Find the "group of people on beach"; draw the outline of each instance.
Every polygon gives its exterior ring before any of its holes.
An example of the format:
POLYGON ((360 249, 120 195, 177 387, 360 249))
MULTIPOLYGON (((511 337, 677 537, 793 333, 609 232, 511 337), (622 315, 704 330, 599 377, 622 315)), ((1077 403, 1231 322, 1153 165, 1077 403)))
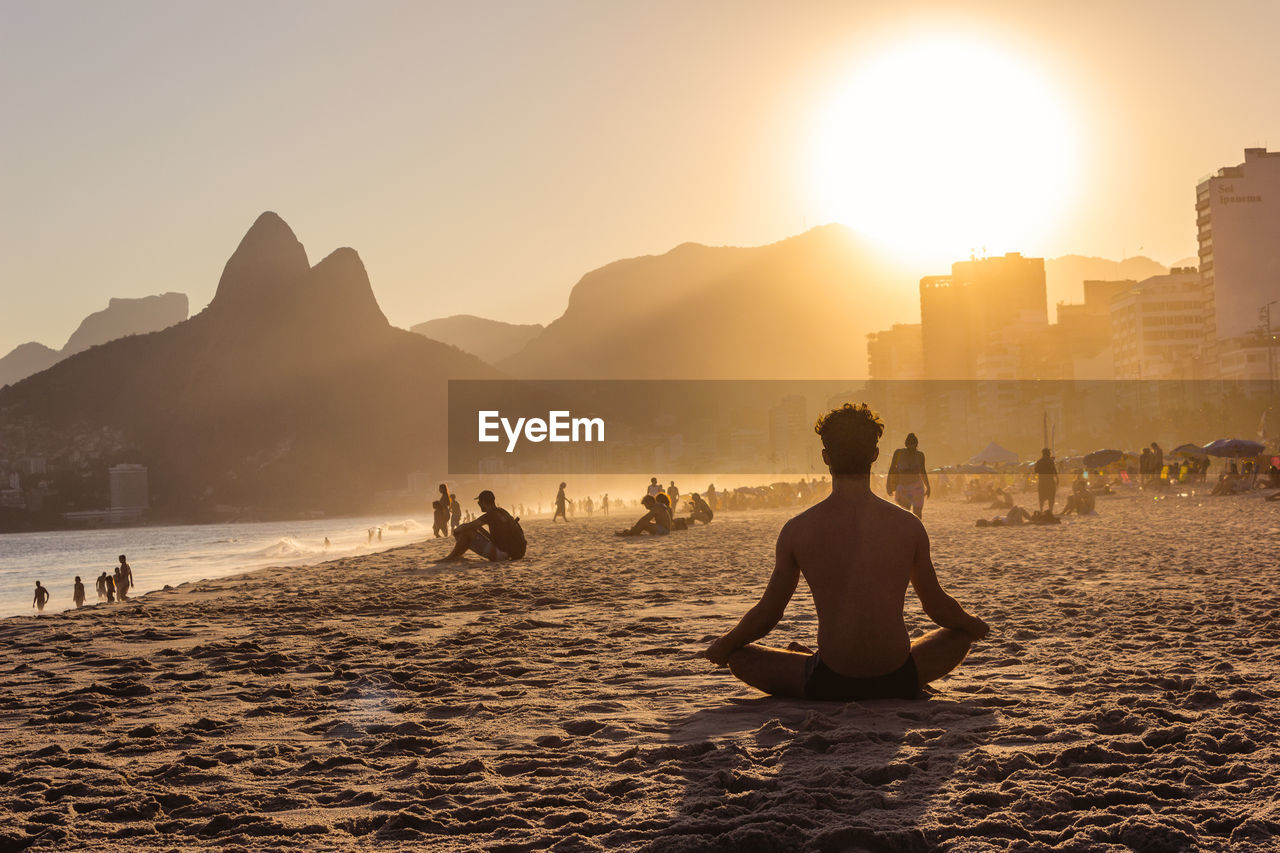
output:
POLYGON ((709 502, 696 492, 688 495, 690 513, 688 517, 676 517, 675 513, 680 495, 674 482, 665 490, 659 485, 656 478, 652 478, 647 492, 641 499, 641 504, 646 511, 631 528, 615 531, 618 536, 665 535, 677 530, 685 530, 697 523, 710 524, 714 517, 714 509, 709 502))
MULTIPOLYGON (((97 592, 99 601, 115 603, 118 597, 121 602, 129 599, 128 591, 134 584, 132 571, 125 554, 120 554, 117 563, 110 574, 104 570, 97 579, 97 592)), ((39 612, 43 611, 50 598, 49 590, 36 580, 32 607, 39 612)), ((86 599, 85 588, 81 578, 77 575, 74 579, 73 592, 73 602, 76 609, 84 608, 86 599)))

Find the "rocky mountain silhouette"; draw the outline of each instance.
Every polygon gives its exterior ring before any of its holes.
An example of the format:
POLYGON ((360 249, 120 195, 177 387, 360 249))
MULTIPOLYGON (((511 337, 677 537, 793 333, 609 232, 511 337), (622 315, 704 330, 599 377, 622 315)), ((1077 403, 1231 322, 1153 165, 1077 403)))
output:
POLYGON ((519 352, 497 363, 500 368, 519 377, 569 379, 820 379, 865 377, 867 369, 866 334, 918 314, 917 278, 876 253, 846 226, 830 224, 768 246, 745 248, 683 244, 665 254, 619 261, 586 274, 573 288, 566 311, 519 352))
POLYGON ((485 363, 450 346, 390 326, 379 307, 359 254, 347 247, 335 251, 313 266, 289 226, 275 213, 264 213, 250 228, 226 264, 212 302, 196 316, 162 331, 120 339, 75 355, 39 375, 0 391, 0 440, 13 454, 45 456, 52 468, 81 467, 87 475, 117 461, 147 464, 155 508, 191 517, 219 503, 283 511, 362 509, 376 490, 405 488, 408 473, 445 470, 447 379, 498 377, 485 363))
POLYGON ((409 330, 435 340, 453 345, 492 364, 515 354, 545 328, 539 324, 512 324, 482 318, 471 315, 455 315, 450 317, 435 319, 414 325, 409 330))
POLYGON ((60 350, 55 350, 38 343, 22 344, 0 360, 0 386, 14 383, 48 368, 62 359, 97 345, 132 334, 143 334, 163 329, 188 318, 188 299, 184 293, 169 293, 136 298, 111 298, 107 308, 86 317, 60 350))

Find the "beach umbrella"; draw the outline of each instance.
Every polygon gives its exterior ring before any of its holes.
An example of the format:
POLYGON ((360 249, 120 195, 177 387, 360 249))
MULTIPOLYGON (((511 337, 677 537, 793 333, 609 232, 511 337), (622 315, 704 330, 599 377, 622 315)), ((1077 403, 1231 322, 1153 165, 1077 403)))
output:
POLYGON ((1264 449, 1264 445, 1259 442, 1237 438, 1216 440, 1204 446, 1203 451, 1209 455, 1220 457, 1252 457, 1260 455, 1264 449))
POLYGON ((1115 462, 1121 461, 1125 455, 1123 451, 1114 449, 1100 449, 1085 455, 1082 461, 1085 467, 1092 469, 1104 467, 1115 462))
POLYGON ((1018 461, 1017 454, 998 445, 993 441, 985 448, 969 460, 971 464, 984 465, 1012 464, 1018 461))
POLYGON ((1173 449, 1169 455, 1179 455, 1191 458, 1203 458, 1207 455, 1205 449, 1195 444, 1188 443, 1173 449))

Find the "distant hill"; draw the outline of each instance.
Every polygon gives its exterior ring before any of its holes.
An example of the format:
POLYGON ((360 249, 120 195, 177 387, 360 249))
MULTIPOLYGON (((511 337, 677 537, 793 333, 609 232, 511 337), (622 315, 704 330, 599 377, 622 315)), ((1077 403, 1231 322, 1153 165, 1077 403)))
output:
POLYGON ((412 326, 411 331, 432 339, 455 346, 492 364, 515 354, 544 329, 540 324, 519 325, 490 320, 470 315, 455 315, 450 317, 431 320, 412 326))
POLYGON ((565 313, 517 353, 497 363, 499 367, 519 377, 630 379, 667 378, 706 379, 860 378, 866 375, 866 334, 918 314, 917 277, 882 259, 845 226, 830 224, 768 246, 741 248, 683 244, 665 254, 618 261, 587 274, 573 287, 565 313))
POLYGON ((1083 301, 1083 280, 1130 280, 1140 281, 1146 278, 1167 273, 1167 267, 1145 256, 1131 257, 1119 262, 1099 257, 1089 257, 1077 255, 1068 255, 1045 260, 1046 286, 1051 319, 1054 315, 1054 307, 1059 302, 1079 303, 1083 301))
POLYGON ((167 328, 188 318, 188 300, 186 294, 173 292, 138 298, 111 298, 107 308, 85 318, 60 351, 35 343, 23 344, 0 360, 0 386, 11 384, 48 368, 62 359, 97 345, 132 334, 143 334, 167 328))
POLYGON ((79 470, 87 479, 114 462, 139 462, 149 467, 153 505, 164 512, 194 514, 218 503, 281 510, 347 511, 363 508, 377 489, 405 489, 407 473, 444 469, 447 424, 444 414, 448 378, 494 378, 497 371, 457 349, 390 326, 379 308, 360 257, 351 248, 340 248, 312 267, 290 227, 272 212, 256 220, 226 265, 212 303, 197 316, 162 331, 119 339, 74 355, 42 373, 0 391, 0 447, 14 456, 44 456, 53 470, 79 470))
POLYGON ((0 387, 11 384, 50 367, 61 359, 61 353, 37 342, 31 342, 20 345, 0 359, 0 387))

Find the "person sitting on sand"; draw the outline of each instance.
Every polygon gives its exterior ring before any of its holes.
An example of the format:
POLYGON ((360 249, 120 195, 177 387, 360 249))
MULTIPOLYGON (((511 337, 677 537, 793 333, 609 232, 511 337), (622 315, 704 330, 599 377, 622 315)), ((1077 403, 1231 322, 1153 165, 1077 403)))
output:
POLYGON ((822 457, 832 473, 832 492, 827 498, 788 521, 777 540, 775 569, 760 600, 731 631, 718 639, 702 654, 715 664, 728 667, 738 679, 769 694, 798 698, 849 701, 880 698, 915 699, 923 686, 952 671, 965 657, 974 641, 987 637, 989 625, 968 613, 941 588, 929 552, 929 538, 919 518, 872 493, 869 475, 884 425, 867 405, 847 404, 819 418, 815 428, 823 443, 822 457), (786 650, 755 644, 779 623, 802 574, 807 581, 818 617, 818 652, 794 643, 786 650), (910 583, 928 616, 941 627, 912 642, 903 617, 903 600, 910 583))
POLYGON ((671 532, 673 524, 670 512, 666 505, 665 492, 659 496, 662 500, 646 494, 641 501, 642 506, 646 508, 646 514, 640 518, 631 529, 623 531, 617 531, 617 535, 628 536, 634 536, 646 533, 653 535, 665 535, 671 532))
POLYGON ((1014 504, 1012 496, 1002 488, 996 487, 992 487, 989 495, 991 502, 989 508, 1004 509, 1012 508, 1014 504))
POLYGON ((33 601, 33 607, 42 612, 49 598, 48 590, 42 586, 41 582, 37 580, 35 583, 35 587, 33 601))
POLYGON ((75 577, 73 592, 73 603, 77 609, 83 608, 85 600, 85 589, 80 576, 75 577))
POLYGON ((710 524, 714 516, 714 512, 704 499, 697 493, 690 493, 689 498, 692 505, 691 514, 689 518, 690 523, 699 521, 705 524, 710 524))
POLYGON ((1080 515, 1086 515, 1095 513, 1096 498, 1089 489, 1087 481, 1081 476, 1072 483, 1072 493, 1068 498, 1066 505, 1062 512, 1064 516, 1069 514, 1073 511, 1080 515))
POLYGON ((461 560, 469 549, 492 562, 520 559, 525 556, 527 543, 519 521, 497 505, 494 493, 487 489, 480 492, 475 499, 483 513, 473 521, 459 525, 454 532, 456 542, 454 550, 440 562, 461 560))

